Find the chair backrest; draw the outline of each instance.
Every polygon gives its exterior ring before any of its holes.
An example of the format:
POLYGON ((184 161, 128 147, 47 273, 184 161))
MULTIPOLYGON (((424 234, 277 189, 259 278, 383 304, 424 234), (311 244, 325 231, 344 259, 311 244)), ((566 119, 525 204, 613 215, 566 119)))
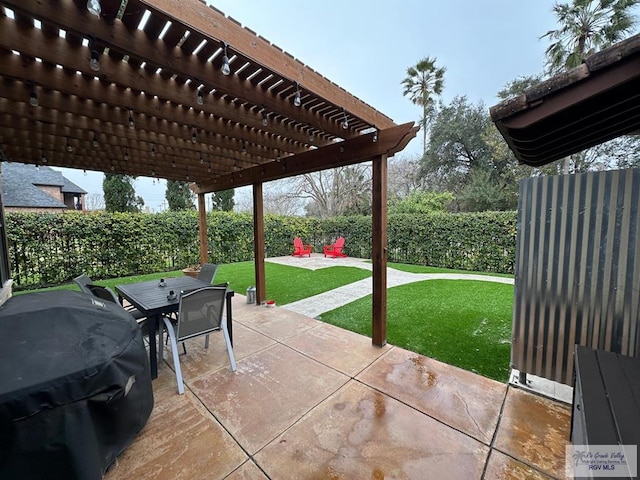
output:
POLYGON ((92 294, 91 290, 86 286, 93 283, 93 282, 91 278, 87 275, 83 274, 73 279, 73 282, 77 284, 83 293, 92 294))
POLYGON ((296 250, 303 250, 303 243, 301 238, 299 237, 295 237, 294 240, 294 246, 296 250))
POLYGON ((345 241, 344 237, 339 237, 336 241, 334 245, 334 249, 338 250, 343 248, 344 246, 345 241))
POLYGON ((92 284, 87 284, 86 287, 89 291, 92 294, 96 297, 101 299, 115 303, 118 303, 117 297, 115 295, 109 288, 103 286, 92 284))
POLYGON ((182 295, 180 299, 178 318, 178 322, 176 332, 176 341, 182 341, 193 337, 211 332, 220 328, 223 316, 227 287, 216 287, 212 286, 198 289, 182 295))
POLYGON ((216 273, 218 266, 217 264, 204 263, 202 266, 198 275, 198 280, 208 283, 212 283, 216 273))

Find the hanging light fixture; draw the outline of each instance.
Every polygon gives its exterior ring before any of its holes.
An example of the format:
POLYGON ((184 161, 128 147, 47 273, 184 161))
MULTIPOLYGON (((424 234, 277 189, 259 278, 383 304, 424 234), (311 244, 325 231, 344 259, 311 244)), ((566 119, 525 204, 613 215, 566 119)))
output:
POLYGON ((199 105, 203 105, 204 103, 204 93, 200 88, 197 92, 196 99, 196 103, 199 105))
POLYGON ((129 126, 130 128, 134 128, 135 124, 134 123, 133 114, 132 116, 132 111, 133 110, 129 109, 129 113, 128 120, 129 126))
POLYGON ((92 14, 98 17, 102 16, 101 15, 101 4, 99 0, 88 0, 86 6, 88 11, 92 14))
POLYGON ((151 152, 150 153, 151 157, 155 157, 156 153, 155 146, 155 144, 152 144, 151 152))
POLYGON ((125 148, 124 155, 124 160, 125 162, 129 160, 129 156, 127 148, 125 148))
POLYGON ((262 116, 262 125, 266 127, 268 124, 268 118, 267 114, 263 109, 262 116))
POLYGON ((376 143, 378 140, 378 131, 376 128, 373 133, 373 135, 372 139, 373 143, 376 143))
POLYGON ((172 161, 172 168, 175 168, 176 166, 175 157, 172 161))
POLYGON ((300 91, 299 84, 298 82, 295 82, 296 92, 295 91, 293 102, 296 107, 300 107, 301 105, 301 95, 300 91))
POLYGON ((208 162, 208 167, 207 172, 210 173, 211 173, 212 168, 211 165, 211 161, 208 162))
POLYGON ((343 107, 343 119, 342 124, 341 124, 343 129, 346 130, 349 128, 349 125, 345 109, 343 107))
POLYGON ((192 135, 191 138, 191 142, 195 144, 197 141, 197 132, 196 127, 193 127, 192 135))
POLYGON ((41 162, 44 164, 46 164, 48 161, 46 156, 44 152, 44 149, 42 149, 41 162))
POLYGON ((100 63, 99 59, 100 57, 100 53, 99 51, 95 49, 91 51, 91 58, 89 63, 91 70, 95 71, 96 72, 100 71, 100 63))
POLYGON ((33 85, 30 94, 29 102, 32 107, 36 107, 39 105, 39 101, 37 93, 35 91, 33 85))
POLYGON ((231 71, 229 59, 228 54, 228 44, 224 41, 222 41, 223 54, 222 59, 221 73, 226 76, 230 75, 231 71))
POLYGON ((98 146, 98 142, 97 135, 95 131, 93 131, 92 143, 93 147, 97 147, 98 146))
POLYGON ((86 169, 83 169, 83 175, 86 176, 87 176, 87 173, 86 169))
POLYGON ((247 153, 247 148, 246 141, 243 141, 242 148, 242 153, 245 154, 247 153))
POLYGON ((204 163, 204 160, 201 153, 199 155, 199 161, 201 165, 204 163))
POLYGON ((66 139, 66 149, 69 153, 73 152, 73 147, 69 142, 68 136, 66 139))

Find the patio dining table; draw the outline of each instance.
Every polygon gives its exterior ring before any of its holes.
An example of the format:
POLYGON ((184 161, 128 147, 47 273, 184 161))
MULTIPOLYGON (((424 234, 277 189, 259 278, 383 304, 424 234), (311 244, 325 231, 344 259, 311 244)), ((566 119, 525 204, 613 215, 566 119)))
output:
MULTIPOLYGON (((149 360, 152 380, 157 378, 157 330, 161 322, 161 316, 178 311, 181 292, 191 291, 200 288, 211 286, 211 284, 188 276, 181 277, 167 278, 162 282, 155 280, 116 286, 116 290, 121 300, 125 299, 147 317, 149 324, 149 360), (173 291, 173 297, 169 293, 173 291)), ((234 295, 234 290, 228 290, 226 297, 226 320, 231 343, 233 343, 232 324, 232 312, 231 299, 234 295)))

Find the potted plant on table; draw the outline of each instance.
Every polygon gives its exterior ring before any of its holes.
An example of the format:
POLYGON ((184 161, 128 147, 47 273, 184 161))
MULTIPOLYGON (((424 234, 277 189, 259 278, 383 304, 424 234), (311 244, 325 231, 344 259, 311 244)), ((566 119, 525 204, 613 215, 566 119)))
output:
POLYGON ((182 270, 182 271, 185 276, 189 276, 195 278, 197 278, 200 272, 201 266, 199 263, 188 266, 182 270))

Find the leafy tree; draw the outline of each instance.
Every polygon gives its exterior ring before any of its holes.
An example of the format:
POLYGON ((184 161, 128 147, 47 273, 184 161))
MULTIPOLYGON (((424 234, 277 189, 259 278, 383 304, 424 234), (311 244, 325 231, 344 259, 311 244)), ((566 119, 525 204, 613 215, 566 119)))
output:
POLYGON ((190 210, 195 209, 194 199, 195 201, 195 195, 190 188, 190 183, 185 181, 179 181, 167 180, 165 196, 170 211, 190 210))
POLYGON ((482 102, 472 104, 464 97, 454 97, 449 105, 441 105, 432 126, 429 147, 421 166, 426 185, 437 191, 451 192, 456 199, 447 207, 453 210, 469 211, 502 210, 517 208, 519 183, 521 179, 539 173, 531 167, 520 165, 495 126, 490 120, 487 110, 482 102))
POLYGON ((234 199, 235 191, 234 189, 222 190, 224 191, 216 192, 212 193, 211 197, 212 205, 212 210, 217 211, 233 211, 235 203, 234 199))
POLYGON ((635 28, 636 20, 630 12, 640 1, 640 0, 574 0, 568 3, 556 3, 553 8, 560 28, 546 32, 541 38, 548 38, 551 42, 546 51, 548 73, 557 73, 565 69, 570 69, 581 64, 585 58, 599 50, 621 40, 635 28))
POLYGON ((497 95, 500 99, 504 100, 516 97, 522 94, 528 89, 540 82, 542 79, 542 75, 533 75, 529 76, 521 76, 507 83, 504 88, 497 93, 497 95))
POLYGON ((517 207, 518 193, 516 187, 515 192, 507 183, 493 172, 489 170, 482 170, 478 169, 471 172, 466 185, 458 199, 461 210, 469 212, 511 210, 517 207))
POLYGON ((422 116, 419 122, 423 131, 423 153, 427 152, 427 132, 432 118, 435 113, 435 109, 436 105, 435 98, 441 95, 444 85, 444 78, 445 68, 436 66, 436 58, 426 57, 419 61, 416 65, 407 68, 407 77, 401 82, 404 88, 403 93, 404 96, 409 96, 411 102, 422 107, 422 116))
POLYGON ((106 173, 103 182, 104 199, 106 211, 111 212, 139 212, 144 203, 142 197, 135 195, 135 190, 133 184, 136 177, 127 175, 115 174, 110 174, 106 173))
POLYGON ((439 212, 446 212, 449 206, 454 200, 453 194, 449 192, 437 192, 415 191, 400 199, 391 199, 389 202, 389 213, 394 214, 415 214, 439 212))
POLYGON ((471 170, 478 168, 488 168, 490 164, 489 150, 484 134, 490 123, 487 111, 482 101, 475 105, 469 103, 465 96, 456 96, 449 105, 441 105, 432 125, 428 151, 423 158, 422 165, 422 174, 426 179, 428 186, 439 190, 450 191, 457 195, 466 183, 467 176, 471 170))
POLYGON ((640 168, 640 134, 636 134, 634 135, 627 135, 610 141, 595 148, 607 149, 609 151, 606 154, 609 158, 614 168, 622 169, 627 168, 640 168))

